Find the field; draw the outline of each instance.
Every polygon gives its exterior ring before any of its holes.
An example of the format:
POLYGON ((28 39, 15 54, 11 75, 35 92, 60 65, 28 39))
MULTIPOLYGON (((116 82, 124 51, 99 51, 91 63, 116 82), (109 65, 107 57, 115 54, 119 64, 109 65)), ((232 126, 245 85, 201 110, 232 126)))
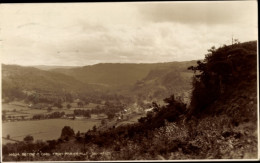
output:
POLYGON ((132 114, 128 117, 130 118, 127 120, 122 121, 116 124, 116 127, 129 124, 137 123, 138 122, 138 118, 139 120, 140 118, 146 116, 143 114, 132 114))
MULTIPOLYGON (((2 123, 2 132, 3 138, 10 134, 10 138, 16 140, 23 140, 23 138, 27 135, 32 135, 34 138, 34 140, 44 140, 57 139, 60 137, 62 128, 65 126, 69 126, 76 132, 80 131, 81 132, 85 132, 89 129, 91 129, 94 125, 98 126, 100 123, 100 121, 91 119, 83 120, 79 120, 57 119, 49 119, 47 120, 42 120, 24 121, 10 122, 6 122, 2 123)), ((7 143, 4 138, 3 140, 3 144, 7 143)))
MULTIPOLYGON (((69 126, 74 129, 75 133, 79 131, 81 132, 85 132, 92 128, 95 125, 100 126, 102 119, 107 119, 107 115, 103 114, 98 115, 92 114, 90 119, 77 119, 73 120, 69 119, 56 119, 34 120, 28 120, 34 116, 32 115, 41 114, 50 114, 57 111, 60 112, 65 112, 65 114, 73 114, 74 109, 82 109, 87 110, 96 106, 96 105, 91 103, 87 107, 83 108, 78 108, 75 104, 69 109, 65 108, 60 109, 55 107, 53 107, 51 111, 48 111, 47 108, 40 109, 36 109, 30 108, 24 103, 20 102, 21 103, 2 104, 3 111, 6 117, 20 117, 22 116, 28 118, 27 120, 9 120, 2 122, 2 129, 3 145, 9 142, 13 143, 12 139, 15 140, 22 141, 25 136, 29 135, 33 136, 35 141, 38 140, 44 140, 57 139, 60 137, 62 128, 65 126, 69 126), (9 135, 11 140, 4 139, 9 135)), ((106 123, 106 125, 102 127, 104 129, 115 126, 118 126, 135 123, 142 115, 134 113, 129 113, 124 117, 128 116, 128 118, 125 118, 119 121, 116 120, 116 118, 106 123)))
MULTIPOLYGON (((78 108, 76 104, 72 103, 72 108, 68 109, 66 107, 60 108, 54 107, 53 106, 51 111, 47 111, 47 107, 46 107, 42 109, 36 109, 30 108, 25 104, 21 102, 18 103, 2 104, 2 111, 4 111, 7 118, 9 116, 18 117, 23 116, 28 118, 32 118, 34 116, 32 115, 41 114, 50 114, 54 112, 63 112, 66 114, 73 114, 74 110, 77 109, 87 110, 92 109, 96 107, 96 104, 91 103, 87 106, 83 108, 78 108)), ((62 104, 65 106, 66 106, 66 104, 62 104)))

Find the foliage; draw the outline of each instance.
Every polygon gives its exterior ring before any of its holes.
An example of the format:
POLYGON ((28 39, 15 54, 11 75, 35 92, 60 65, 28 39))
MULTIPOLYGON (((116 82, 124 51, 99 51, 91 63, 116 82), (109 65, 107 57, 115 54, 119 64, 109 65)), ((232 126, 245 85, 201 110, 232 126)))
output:
POLYGON ((2 98, 6 100, 4 101, 7 102, 7 103, 12 101, 16 99, 20 99, 19 100, 26 98, 26 94, 23 93, 21 89, 22 88, 20 88, 17 86, 10 86, 12 85, 8 86, 10 85, 4 81, 3 82, 3 86, 4 86, 6 87, 2 87, 2 98))
POLYGON ((249 81, 256 80, 256 42, 248 42, 241 44, 236 44, 229 46, 224 46, 217 49, 214 47, 208 50, 211 53, 207 54, 203 61, 197 61, 197 66, 192 66, 187 68, 194 71, 192 98, 191 99, 191 114, 196 115, 207 112, 206 108, 207 108, 215 101, 225 92, 229 89, 233 89, 241 81, 249 81))
MULTIPOLYGON (((153 110, 148 112, 146 116, 139 119, 139 123, 111 128, 103 131, 96 126, 84 134, 83 138, 79 132, 75 135, 74 130, 67 126, 62 129, 61 139, 50 141, 46 144, 39 144, 33 143, 29 144, 21 143, 4 145, 3 148, 4 160, 10 160, 8 154, 17 150, 24 151, 40 150, 48 152, 82 152, 86 154, 74 157, 70 156, 52 156, 45 158, 52 161, 57 160, 75 160, 79 161, 88 160, 92 161, 115 160, 158 160, 167 159, 171 160, 190 159, 244 159, 257 158, 257 128, 256 121, 257 117, 256 110, 257 106, 256 77, 256 47, 255 42, 249 42, 247 43, 237 43, 233 45, 219 48, 212 47, 203 61, 198 61, 197 66, 188 68, 194 71, 192 99, 190 108, 186 108, 186 104, 179 100, 173 95, 164 99, 165 105, 161 106, 155 102, 152 103, 153 110), (68 140, 73 139, 78 141, 64 141, 63 139, 68 140)), ((126 107, 114 96, 105 96, 105 105, 101 105, 95 109, 89 110, 87 112, 80 110, 75 111, 76 114, 99 113, 104 113, 109 114, 121 111, 126 107)), ((36 156, 35 160, 41 160, 42 158, 36 156)), ((20 160, 28 160, 28 158, 20 158, 20 160)), ((86 99, 82 101, 91 101, 86 99)), ((139 82, 140 85, 144 83, 139 82)))
POLYGON ((36 120, 45 119, 51 119, 60 118, 65 115, 65 112, 52 112, 54 113, 46 114, 37 114, 33 115, 32 119, 36 120))
POLYGON ((74 115, 77 116, 82 116, 90 118, 91 117, 91 113, 90 110, 86 110, 76 109, 74 111, 74 115))
POLYGON ((74 130, 70 127, 69 126, 65 126, 62 130, 61 137, 61 139, 67 139, 68 140, 70 138, 75 136, 74 130))
POLYGON ((164 100, 166 104, 166 105, 161 107, 153 101, 153 112, 148 112, 146 117, 140 119, 139 122, 140 122, 147 126, 149 125, 150 127, 148 128, 157 128, 162 126, 163 125, 164 125, 165 120, 169 121, 170 122, 179 121, 182 115, 184 115, 186 111, 186 104, 176 100, 173 94, 169 98, 165 98, 164 100))
POLYGON ((34 139, 31 135, 27 135, 24 139, 25 142, 29 143, 33 141, 34 139))
POLYGON ((47 111, 50 112, 52 111, 52 107, 48 107, 47 111))
POLYGON ((67 109, 70 109, 72 107, 70 106, 72 105, 68 104, 66 105, 67 109))

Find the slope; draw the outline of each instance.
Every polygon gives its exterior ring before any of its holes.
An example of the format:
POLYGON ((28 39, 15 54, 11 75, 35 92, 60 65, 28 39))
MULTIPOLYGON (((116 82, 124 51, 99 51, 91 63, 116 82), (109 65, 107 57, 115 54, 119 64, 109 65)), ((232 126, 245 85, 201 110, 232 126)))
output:
POLYGON ((169 69, 175 69, 179 67, 187 67, 187 65, 191 65, 190 62, 168 62, 170 63, 166 63, 144 64, 134 64, 122 63, 124 64, 116 63, 103 63, 90 66, 86 66, 78 68, 66 69, 54 69, 53 71, 65 74, 73 77, 76 79, 85 83, 89 83, 102 84, 112 86, 129 86, 134 84, 139 80, 141 80, 147 76, 150 71, 154 69, 158 69, 162 68, 169 69))
POLYGON ((93 90, 90 86, 79 81, 70 76, 65 75, 59 73, 46 71, 31 67, 25 67, 14 65, 2 65, 2 84, 3 92, 8 89, 11 88, 18 88, 22 90, 30 90, 47 91, 51 91, 59 93, 64 92, 72 92, 81 91, 86 90, 84 91, 89 91, 93 90))
POLYGON ((185 102, 189 104, 189 95, 191 91, 192 86, 191 84, 193 73, 187 70, 187 67, 196 63, 195 61, 190 61, 192 62, 187 62, 183 65, 173 66, 165 68, 161 68, 153 69, 148 73, 148 75, 141 80, 137 81, 133 87, 132 90, 134 94, 138 94, 140 99, 140 97, 147 98, 147 97, 154 100, 161 100, 171 95, 172 94, 182 97, 185 102))

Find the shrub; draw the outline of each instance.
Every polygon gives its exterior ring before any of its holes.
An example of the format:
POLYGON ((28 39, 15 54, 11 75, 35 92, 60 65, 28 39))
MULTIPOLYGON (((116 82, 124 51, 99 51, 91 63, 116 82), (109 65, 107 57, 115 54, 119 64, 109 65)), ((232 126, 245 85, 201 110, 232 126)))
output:
POLYGON ((25 142, 30 143, 35 139, 30 135, 27 135, 24 139, 25 142))
POLYGON ((68 140, 70 138, 75 136, 74 130, 70 127, 69 126, 65 126, 62 130, 61 137, 61 139, 65 139, 68 140))

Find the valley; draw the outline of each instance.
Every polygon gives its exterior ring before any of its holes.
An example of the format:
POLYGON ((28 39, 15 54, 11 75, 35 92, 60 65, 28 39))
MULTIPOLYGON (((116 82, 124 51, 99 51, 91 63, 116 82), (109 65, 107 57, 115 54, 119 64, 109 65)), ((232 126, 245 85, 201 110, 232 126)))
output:
POLYGON ((140 118, 146 116, 146 110, 151 110, 153 101, 163 104, 163 99, 174 92, 179 98, 188 104, 191 87, 189 82, 193 74, 187 71, 186 67, 194 64, 194 60, 190 62, 180 62, 149 64, 100 64, 91 66, 79 67, 70 67, 44 66, 26 67, 15 65, 2 65, 3 94, 2 105, 3 135, 4 144, 13 139, 21 142, 26 135, 32 135, 35 140, 39 140, 58 139, 63 126, 69 126, 76 131, 85 132, 96 125, 100 131, 133 123, 137 123, 140 118), (9 140, 7 139, 8 134, 9 140), (172 87, 167 86, 172 85, 172 87))
POLYGON ((13 65, 2 65, 2 79, 3 83, 2 96, 2 148, 5 161, 22 160, 58 161, 62 160, 83 161, 88 160, 95 161, 145 159, 159 160, 164 159, 174 160, 179 159, 238 159, 253 159, 257 157, 257 121, 258 117, 257 108, 257 89, 256 52, 256 40, 227 46, 223 46, 217 49, 211 48, 204 60, 181 62, 176 62, 149 64, 114 64, 108 63, 79 67, 45 67, 38 68, 13 65), (17 151, 33 153, 40 153, 38 157, 13 156, 9 154, 17 151), (82 154, 76 157, 64 154, 68 152, 78 152, 82 154), (47 153, 49 157, 42 157, 41 153, 47 153), (63 157, 57 157, 54 153, 58 153, 63 157))

